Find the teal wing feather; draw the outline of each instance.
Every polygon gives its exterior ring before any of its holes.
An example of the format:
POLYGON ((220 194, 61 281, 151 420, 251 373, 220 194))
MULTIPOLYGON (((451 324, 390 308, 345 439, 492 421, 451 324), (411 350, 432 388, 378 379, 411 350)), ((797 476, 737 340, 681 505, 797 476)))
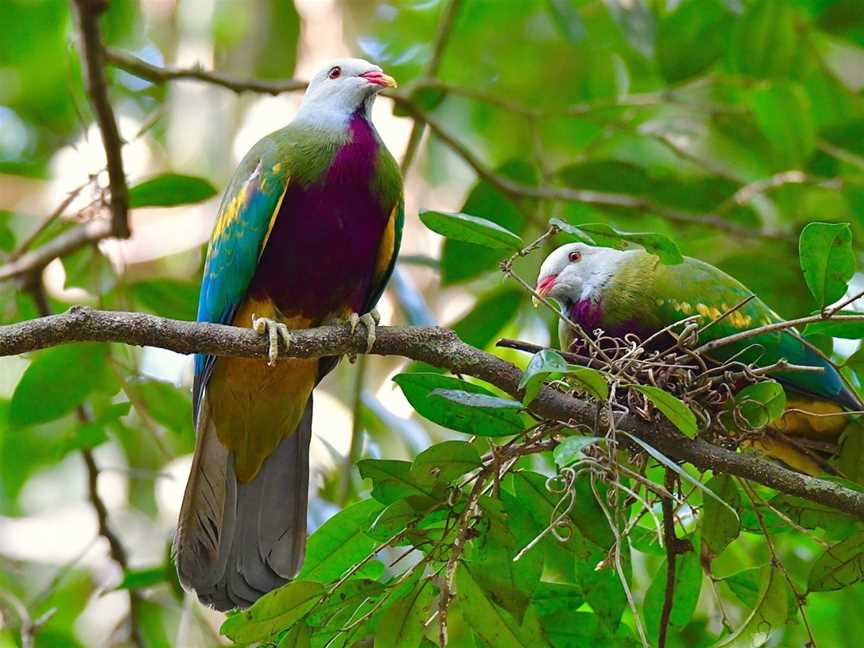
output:
MULTIPOLYGON (((207 254, 200 292, 197 320, 202 322, 229 323, 244 297, 255 272, 260 254, 288 181, 288 173, 284 163, 277 159, 271 136, 257 143, 240 163, 222 199, 207 254)), ((197 406, 213 365, 213 356, 197 354, 195 364, 195 378, 193 390, 193 412, 197 412, 197 406)))
MULTIPOLYGON (((742 284, 719 269, 697 260, 688 258, 684 264, 657 267, 655 304, 661 325, 667 325, 692 315, 700 315, 703 325, 717 318, 750 297, 746 303, 709 327, 700 334, 700 343, 718 339, 746 330, 782 321, 780 316, 742 284)), ((861 409, 861 401, 832 364, 794 329, 785 329, 759 335, 717 348, 712 353, 720 362, 734 358, 762 366, 773 364, 783 358, 793 364, 824 368, 822 372, 777 372, 771 376, 786 386, 801 392, 837 402, 848 409, 861 409)))

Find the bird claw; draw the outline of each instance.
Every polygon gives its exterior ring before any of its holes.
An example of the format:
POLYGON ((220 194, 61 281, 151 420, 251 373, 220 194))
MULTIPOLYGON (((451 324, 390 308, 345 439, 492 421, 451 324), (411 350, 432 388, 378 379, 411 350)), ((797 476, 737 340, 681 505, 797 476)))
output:
POLYGON ((376 340, 376 332, 377 326, 380 322, 380 315, 374 308, 371 312, 360 315, 356 312, 351 314, 349 318, 351 332, 353 335, 359 324, 362 323, 366 326, 367 332, 367 342, 366 353, 370 352, 376 340))
POLYGON ((291 339, 287 325, 270 318, 263 317, 259 318, 253 312, 252 319, 252 327, 255 332, 261 335, 266 333, 269 339, 268 362, 268 366, 274 367, 278 356, 279 345, 278 342, 281 336, 284 343, 286 351, 291 347, 291 339))

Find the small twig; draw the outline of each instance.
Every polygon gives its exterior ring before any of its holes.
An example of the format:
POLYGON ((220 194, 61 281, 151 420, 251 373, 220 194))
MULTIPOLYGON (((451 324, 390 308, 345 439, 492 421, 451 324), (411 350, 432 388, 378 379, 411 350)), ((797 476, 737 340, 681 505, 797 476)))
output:
POLYGON ((105 0, 75 0, 78 10, 82 47, 82 57, 86 72, 88 94, 95 113, 105 149, 111 194, 112 235, 119 238, 128 238, 131 234, 128 222, 129 195, 123 166, 122 153, 123 142, 120 136, 112 107, 109 100, 104 70, 106 56, 101 34, 100 19, 102 13, 107 10, 110 3, 105 0))
POLYGON ((746 479, 737 479, 750 501, 755 514, 766 541, 767 546, 771 555, 772 565, 780 569, 794 597, 799 613, 808 636, 808 641, 804 648, 817 648, 816 641, 806 613, 806 594, 799 593, 788 571, 780 558, 766 524, 758 502, 760 499, 746 479))
MULTIPOLYGON (((658 648, 665 648, 668 628, 674 600, 677 556, 692 549, 689 541, 677 539, 674 528, 675 520, 673 501, 669 498, 663 497, 661 501, 663 516, 664 540, 667 560, 666 585, 662 610, 659 625, 658 648)), ((665 488, 671 492, 675 484, 675 473, 668 467, 665 472, 664 483, 665 488)))
POLYGON ((21 243, 15 251, 10 254, 9 258, 12 262, 17 259, 28 250, 35 240, 55 221, 61 216, 69 206, 90 183, 89 179, 87 182, 70 191, 61 203, 46 217, 37 226, 21 243))

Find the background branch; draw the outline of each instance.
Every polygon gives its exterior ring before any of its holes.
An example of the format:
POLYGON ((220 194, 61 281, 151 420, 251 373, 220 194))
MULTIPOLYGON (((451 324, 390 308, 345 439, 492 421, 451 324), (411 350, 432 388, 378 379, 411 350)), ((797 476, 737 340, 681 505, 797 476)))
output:
POLYGON ((74 0, 78 10, 82 57, 86 71, 87 89, 101 134, 106 157, 111 194, 112 232, 115 237, 128 238, 131 234, 128 222, 129 194, 123 166, 122 153, 123 143, 118 130, 113 110, 109 100, 107 86, 104 72, 105 56, 99 20, 102 13, 107 10, 109 3, 105 0, 74 0))
MULTIPOLYGON (((159 347, 185 354, 200 352, 222 356, 263 357, 267 355, 267 341, 252 330, 215 324, 180 321, 139 313, 99 311, 83 307, 74 307, 65 313, 0 327, 0 356, 11 355, 71 342, 88 341, 116 342, 159 347)), ((794 472, 760 457, 730 451, 702 440, 684 437, 669 423, 646 421, 630 413, 617 421, 616 427, 639 437, 669 457, 691 463, 698 469, 732 474, 808 500, 829 506, 864 520, 864 494, 825 480, 794 472)), ((451 330, 439 327, 382 327, 378 328, 372 354, 402 356, 486 381, 518 399, 522 397, 518 386, 522 373, 514 364, 464 343, 451 330)), ((366 333, 361 328, 351 334, 348 324, 293 331, 291 349, 279 351, 282 357, 314 357, 365 353, 366 333)), ((543 418, 593 426, 597 415, 596 405, 545 387, 531 404, 530 410, 543 418)))

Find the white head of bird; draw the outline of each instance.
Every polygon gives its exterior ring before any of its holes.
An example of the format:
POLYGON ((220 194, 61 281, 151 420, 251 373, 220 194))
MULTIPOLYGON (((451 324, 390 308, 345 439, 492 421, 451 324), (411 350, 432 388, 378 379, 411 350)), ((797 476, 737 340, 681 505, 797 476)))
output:
POLYGON ((344 126, 354 113, 361 109, 368 118, 370 109, 376 95, 385 88, 395 88, 397 84, 393 78, 385 74, 380 67, 362 59, 354 58, 336 59, 317 72, 310 81, 295 121, 307 121, 318 126, 344 126))
POLYGON ((539 295, 552 298, 561 303, 566 304, 597 297, 621 264, 634 250, 622 251, 609 248, 592 247, 582 243, 569 243, 556 249, 542 263, 538 277, 536 291, 539 295))

